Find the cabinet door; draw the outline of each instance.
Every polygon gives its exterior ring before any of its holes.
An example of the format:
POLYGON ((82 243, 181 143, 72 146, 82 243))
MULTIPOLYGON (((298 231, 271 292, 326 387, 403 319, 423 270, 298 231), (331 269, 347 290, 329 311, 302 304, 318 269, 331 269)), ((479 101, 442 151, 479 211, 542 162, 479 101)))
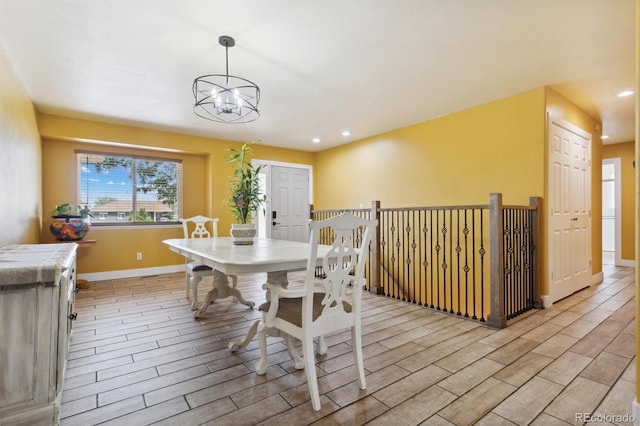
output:
POLYGON ((59 288, 39 285, 33 287, 2 291, 0 295, 0 363, 3 373, 0 377, 0 411, 7 413, 47 403, 53 394, 51 384, 55 378, 50 367, 56 363, 56 351, 51 349, 56 347, 57 341, 59 288))

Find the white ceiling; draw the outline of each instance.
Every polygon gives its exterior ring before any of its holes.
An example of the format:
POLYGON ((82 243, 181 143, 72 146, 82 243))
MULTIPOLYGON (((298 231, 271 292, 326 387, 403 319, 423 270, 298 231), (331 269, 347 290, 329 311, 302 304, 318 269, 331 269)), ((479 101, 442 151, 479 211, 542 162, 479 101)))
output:
POLYGON ((618 91, 635 88, 635 0, 323 0, 0 0, 0 44, 39 110, 50 113, 239 141, 261 140, 263 144, 315 151, 396 129, 539 87, 549 85, 603 123, 603 133, 610 135, 609 143, 634 140, 634 97, 616 98, 618 91), (193 113, 192 81, 200 74, 224 74, 224 48, 217 43, 220 35, 234 36, 237 45, 229 50, 229 73, 254 81, 261 88, 260 119, 249 124, 225 124, 204 120, 193 113), (346 128, 353 133, 347 138, 340 135, 346 128), (322 140, 318 145, 310 142, 315 136, 322 140))

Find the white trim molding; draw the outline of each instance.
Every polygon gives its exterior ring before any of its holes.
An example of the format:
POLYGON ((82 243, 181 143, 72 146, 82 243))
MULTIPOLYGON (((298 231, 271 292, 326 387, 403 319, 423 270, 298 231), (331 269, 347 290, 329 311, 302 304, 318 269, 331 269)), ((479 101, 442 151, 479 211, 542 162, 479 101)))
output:
POLYGON ((601 284, 599 283, 603 282, 604 278, 603 272, 599 272, 593 275, 592 274, 592 279, 590 285, 591 286, 592 285, 601 284))
POLYGON ((545 309, 550 308, 552 305, 553 304, 551 300, 550 295, 542 295, 541 298, 542 304, 542 308, 545 309))
POLYGON ((616 262, 616 266, 629 267, 636 267, 636 263, 635 260, 620 259, 620 260, 616 262))
POLYGON ((180 272, 185 272, 185 264, 184 264, 155 267, 124 270, 101 272, 94 273, 78 274, 76 278, 85 280, 92 282, 115 279, 139 277, 180 272))

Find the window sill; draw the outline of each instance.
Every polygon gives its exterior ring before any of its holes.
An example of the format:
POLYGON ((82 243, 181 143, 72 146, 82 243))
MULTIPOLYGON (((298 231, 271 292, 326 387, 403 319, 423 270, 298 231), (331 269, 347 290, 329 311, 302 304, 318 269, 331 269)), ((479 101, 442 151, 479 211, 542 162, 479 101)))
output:
POLYGON ((183 227, 179 222, 169 222, 165 224, 160 223, 146 224, 129 224, 107 223, 91 222, 91 231, 112 230, 129 230, 152 229, 178 229, 183 227))

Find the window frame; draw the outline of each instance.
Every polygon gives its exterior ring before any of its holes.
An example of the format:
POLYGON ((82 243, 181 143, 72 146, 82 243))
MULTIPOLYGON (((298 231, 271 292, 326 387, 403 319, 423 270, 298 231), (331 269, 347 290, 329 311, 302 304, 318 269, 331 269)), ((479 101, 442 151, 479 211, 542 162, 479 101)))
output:
MULTIPOLYGON (((77 149, 74 153, 76 157, 76 165, 78 176, 78 183, 76 194, 79 205, 84 205, 83 200, 83 168, 87 163, 83 160, 82 156, 100 156, 121 158, 134 161, 139 160, 156 162, 177 163, 176 182, 175 220, 157 221, 135 221, 136 215, 132 213, 135 205, 136 211, 140 209, 136 205, 137 196, 133 196, 136 185, 137 176, 131 178, 131 191, 132 195, 130 200, 126 200, 132 202, 132 212, 128 212, 116 211, 117 217, 131 215, 133 220, 127 221, 109 220, 109 212, 104 212, 92 213, 91 225, 97 227, 117 227, 122 228, 145 227, 174 227, 181 224, 180 220, 184 207, 183 200, 184 196, 183 192, 184 182, 183 160, 178 158, 165 157, 161 155, 144 155, 116 152, 118 151, 97 151, 81 149, 77 149), (107 220, 100 218, 106 214, 107 220)), ((138 188, 135 194, 141 193, 138 188)))

